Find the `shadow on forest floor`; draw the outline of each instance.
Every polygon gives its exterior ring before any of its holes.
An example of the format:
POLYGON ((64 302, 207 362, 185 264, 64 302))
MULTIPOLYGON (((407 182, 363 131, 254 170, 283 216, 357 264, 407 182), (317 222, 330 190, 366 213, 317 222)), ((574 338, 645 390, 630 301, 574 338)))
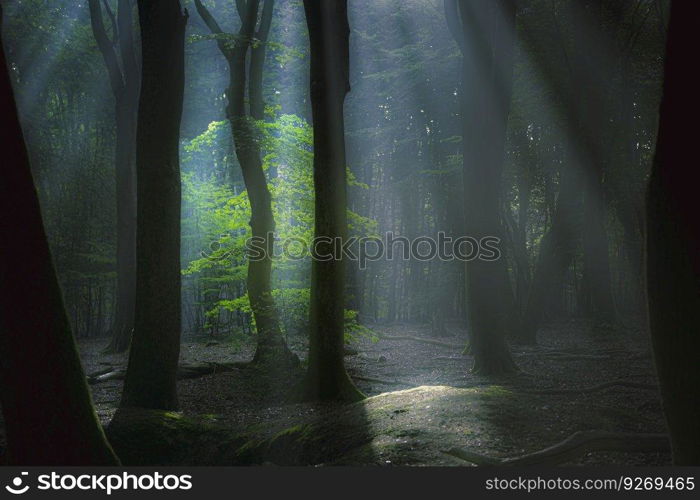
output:
MULTIPOLYGON (((358 352, 346 358, 348 369, 360 389, 372 397, 354 405, 280 403, 295 381, 277 387, 271 397, 265 397, 258 373, 243 369, 179 381, 182 412, 157 415, 164 425, 148 439, 151 420, 137 432, 133 415, 123 414, 114 422, 109 433, 122 444, 124 462, 171 464, 249 464, 466 465, 443 451, 455 446, 469 448, 485 455, 503 457, 530 452, 558 442, 577 431, 600 430, 615 432, 665 432, 657 391, 648 387, 656 383, 644 331, 593 332, 585 322, 566 322, 543 330, 538 347, 513 346, 514 358, 524 373, 501 379, 478 377, 469 374, 470 358, 461 354, 462 335, 437 339, 444 344, 429 344, 414 339, 430 339, 427 325, 399 325, 375 327, 383 338, 377 342, 362 341, 352 347, 358 352)), ((252 347, 235 350, 221 342, 183 343, 183 362, 248 360, 252 347)), ((671 457, 663 453, 617 453, 599 452, 589 454, 575 463, 596 464, 668 465, 671 457)), ((122 382, 110 381, 92 387, 99 415, 105 424, 113 417, 122 382)), ((80 343, 87 372, 124 364, 124 357, 100 355, 100 343, 92 341, 80 343)), ((304 345, 291 345, 299 354, 304 355, 304 345)))

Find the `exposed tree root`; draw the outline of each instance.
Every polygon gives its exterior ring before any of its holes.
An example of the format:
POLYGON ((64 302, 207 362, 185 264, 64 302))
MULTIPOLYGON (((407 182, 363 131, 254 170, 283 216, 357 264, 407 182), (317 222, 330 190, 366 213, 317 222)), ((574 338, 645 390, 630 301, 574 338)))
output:
POLYGON ((610 356, 602 355, 583 355, 585 354, 578 355, 556 354, 548 354, 543 357, 553 360, 558 361, 572 361, 587 360, 585 361, 594 360, 605 360, 610 358, 610 356))
POLYGON ((548 358, 559 361, 586 360, 602 360, 609 359, 610 355, 598 354, 580 354, 556 351, 533 351, 529 352, 515 352, 515 356, 540 356, 544 358, 548 358))
POLYGON ((521 391, 528 394, 549 395, 582 394, 590 393, 613 387, 622 387, 647 390, 658 390, 658 386, 653 385, 622 380, 615 380, 589 387, 574 389, 557 389, 535 390, 529 390, 525 389, 521 391))
POLYGON ((463 349, 464 345, 450 343, 434 339, 425 338, 412 336, 390 336, 386 335, 379 338, 382 340, 393 340, 391 341, 408 340, 428 344, 441 346, 453 349, 463 349))
MULTIPOLYGON (((224 372, 229 372, 249 365, 249 363, 244 363, 240 362, 232 363, 207 362, 194 364, 190 363, 184 363, 179 365, 177 375, 178 379, 186 379, 197 378, 205 375, 224 372)), ((123 368, 107 368, 91 374, 87 376, 88 383, 92 385, 112 380, 123 380, 127 370, 123 368)))
POLYGON ((404 381, 398 380, 394 380, 394 381, 375 378, 351 375, 351 379, 357 380, 377 383, 385 385, 403 386, 412 387, 416 387, 416 384, 404 381))
POLYGON ((670 451, 668 436, 664 434, 617 433, 602 431, 582 431, 573 434, 562 442, 536 452, 516 457, 503 459, 485 456, 462 448, 453 448, 443 452, 447 454, 477 465, 490 466, 555 465, 573 461, 591 452, 601 451, 634 452, 666 452, 670 451))

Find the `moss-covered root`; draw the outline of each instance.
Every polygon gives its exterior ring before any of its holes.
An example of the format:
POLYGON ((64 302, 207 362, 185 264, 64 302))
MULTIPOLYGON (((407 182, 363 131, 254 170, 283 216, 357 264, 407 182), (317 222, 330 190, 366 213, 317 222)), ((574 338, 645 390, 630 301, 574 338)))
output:
POLYGON ((185 417, 178 413, 158 410, 128 409, 119 409, 106 430, 110 442, 125 465, 200 465, 216 463, 226 463, 230 454, 244 442, 235 431, 216 427, 207 422, 205 417, 196 419, 185 417))

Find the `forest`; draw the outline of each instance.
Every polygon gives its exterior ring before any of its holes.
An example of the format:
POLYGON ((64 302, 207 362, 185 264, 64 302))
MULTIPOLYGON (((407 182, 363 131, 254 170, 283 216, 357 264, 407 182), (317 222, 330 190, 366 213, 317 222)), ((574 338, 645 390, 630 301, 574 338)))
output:
POLYGON ((483 466, 514 465, 700 465, 700 236, 694 178, 697 102, 693 1, 665 0, 1 0, 0 341, 0 463, 7 465, 103 465, 182 466, 223 465, 483 466))

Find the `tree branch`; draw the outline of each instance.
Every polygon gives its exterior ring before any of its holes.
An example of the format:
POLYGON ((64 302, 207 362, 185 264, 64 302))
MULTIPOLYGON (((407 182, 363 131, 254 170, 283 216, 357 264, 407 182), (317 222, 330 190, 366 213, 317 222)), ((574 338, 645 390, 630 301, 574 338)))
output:
POLYGON ((111 87, 116 98, 120 97, 124 89, 124 80, 120 69, 118 57, 105 29, 99 0, 88 0, 91 20, 91 26, 95 40, 104 60, 108 73, 111 87))
POLYGON ((112 28, 112 43, 115 47, 119 41, 120 37, 119 30, 117 26, 117 22, 113 12, 109 5, 108 0, 103 0, 103 4, 104 8, 107 13, 108 17, 109 17, 112 28))
MULTIPOLYGON (((196 10, 213 35, 223 35, 225 33, 216 20, 202 3, 201 0, 194 0, 196 10)), ((217 38, 217 45, 224 56, 228 59, 232 54, 232 49, 223 39, 217 38)))

